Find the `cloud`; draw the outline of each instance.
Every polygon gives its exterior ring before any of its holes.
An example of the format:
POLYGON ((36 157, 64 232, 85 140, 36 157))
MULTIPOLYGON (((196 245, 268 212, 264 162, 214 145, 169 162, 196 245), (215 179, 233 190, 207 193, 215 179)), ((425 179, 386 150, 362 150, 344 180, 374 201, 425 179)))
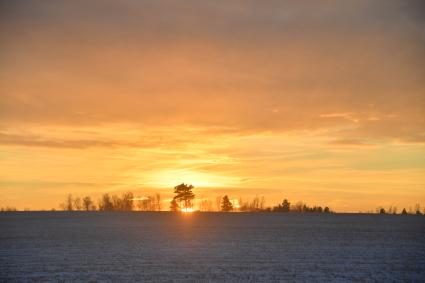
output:
POLYGON ((265 131, 283 132, 353 126, 351 122, 358 123, 351 134, 355 138, 414 139, 424 126, 425 102, 423 96, 425 90, 423 65, 425 61, 422 49, 425 39, 420 36, 425 24, 416 14, 416 1, 406 5, 403 1, 320 1, 314 4, 302 1, 270 1, 267 5, 252 1, 231 1, 212 3, 156 1, 93 2, 75 1, 71 3, 30 1, 25 6, 4 3, 1 40, 2 44, 0 123, 10 125, 19 124, 87 126, 115 123, 133 123, 135 127, 158 126, 186 126, 228 128, 241 133, 265 131), (389 113, 401 117, 397 123, 404 131, 389 131, 394 119, 385 118, 389 113))
POLYGON ((359 121, 359 119, 355 118, 353 113, 330 113, 326 114, 322 114, 318 116, 321 118, 340 118, 345 119, 354 123, 358 123, 359 121))
POLYGON ((3 127, 0 130, 0 145, 7 146, 14 146, 35 147, 80 149, 95 148, 103 148, 107 149, 122 148, 128 148, 172 150, 177 150, 189 147, 193 149, 200 145, 210 143, 212 139, 220 139, 220 142, 216 142, 217 147, 230 137, 238 137, 241 132, 231 128, 207 127, 208 128, 192 127, 184 127, 178 126, 171 128, 156 126, 158 127, 145 127, 139 128, 137 124, 121 124, 113 125, 92 127, 66 126, 34 126, 22 125, 13 128, 3 127))
POLYGON ((328 143, 332 146, 351 147, 374 147, 377 145, 373 144, 364 142, 360 140, 352 139, 341 139, 337 140, 334 140, 328 143))
POLYGON ((110 147, 119 145, 121 143, 114 142, 110 142, 95 140, 46 140, 40 137, 29 136, 11 135, 0 133, 0 145, 10 145, 32 147, 39 147, 62 148, 76 148, 80 149, 94 147, 110 147))

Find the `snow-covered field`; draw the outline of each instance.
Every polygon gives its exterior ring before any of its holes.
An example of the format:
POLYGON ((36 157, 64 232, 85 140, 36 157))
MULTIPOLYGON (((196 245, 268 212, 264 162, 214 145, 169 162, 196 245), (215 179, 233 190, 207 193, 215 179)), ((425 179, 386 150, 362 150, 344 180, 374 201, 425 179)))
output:
POLYGON ((0 214, 0 282, 80 282, 177 281, 183 282, 216 281, 242 282, 315 281, 425 282, 425 216, 357 215, 353 214, 321 215, 220 213, 196 213, 184 215, 165 213, 110 213, 23 212, 0 214))

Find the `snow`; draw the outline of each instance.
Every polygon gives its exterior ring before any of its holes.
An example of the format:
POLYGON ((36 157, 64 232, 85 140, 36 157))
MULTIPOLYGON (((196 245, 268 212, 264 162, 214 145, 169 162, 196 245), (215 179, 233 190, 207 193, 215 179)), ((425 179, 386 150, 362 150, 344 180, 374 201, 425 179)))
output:
POLYGON ((385 282, 389 281, 412 282, 425 282, 425 216, 413 216, 337 214, 331 215, 259 213, 202 213, 178 214, 166 213, 30 212, 0 213, 0 282, 88 282, 92 281, 117 282, 152 281, 197 282, 201 281, 218 282, 268 282, 291 281, 299 282, 322 281, 340 282, 345 281, 385 282))

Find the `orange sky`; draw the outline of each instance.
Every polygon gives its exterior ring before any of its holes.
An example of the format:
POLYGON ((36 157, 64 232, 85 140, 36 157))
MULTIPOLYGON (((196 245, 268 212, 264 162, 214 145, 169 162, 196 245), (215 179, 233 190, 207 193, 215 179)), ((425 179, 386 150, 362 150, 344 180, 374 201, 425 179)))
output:
POLYGON ((372 210, 379 206, 408 207, 420 202, 425 207, 425 26, 423 1, 382 0, 378 1, 193 1, 2 1, 0 5, 0 207, 10 205, 18 208, 47 209, 58 206, 68 193, 90 195, 97 199, 102 192, 119 193, 129 190, 140 196, 159 191, 165 198, 171 196, 172 187, 182 182, 193 183, 197 196, 214 200, 217 195, 228 194, 231 198, 265 196, 268 205, 273 205, 286 197, 293 201, 302 200, 312 204, 326 204, 338 211, 372 210))

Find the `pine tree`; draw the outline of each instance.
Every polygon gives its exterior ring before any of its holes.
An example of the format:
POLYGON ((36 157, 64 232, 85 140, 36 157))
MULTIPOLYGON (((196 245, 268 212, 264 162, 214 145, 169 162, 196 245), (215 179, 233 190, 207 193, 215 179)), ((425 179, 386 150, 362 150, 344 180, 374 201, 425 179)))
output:
POLYGON ((228 212, 233 210, 233 206, 229 199, 227 195, 225 195, 222 200, 221 209, 224 212, 228 212))
POLYGON ((282 203, 282 212, 289 212, 290 210, 290 202, 286 199, 284 199, 282 203))
POLYGON ((180 208, 187 209, 192 207, 192 201, 195 197, 194 193, 192 192, 193 186, 182 183, 174 188, 174 192, 176 195, 173 200, 180 204, 180 208))

